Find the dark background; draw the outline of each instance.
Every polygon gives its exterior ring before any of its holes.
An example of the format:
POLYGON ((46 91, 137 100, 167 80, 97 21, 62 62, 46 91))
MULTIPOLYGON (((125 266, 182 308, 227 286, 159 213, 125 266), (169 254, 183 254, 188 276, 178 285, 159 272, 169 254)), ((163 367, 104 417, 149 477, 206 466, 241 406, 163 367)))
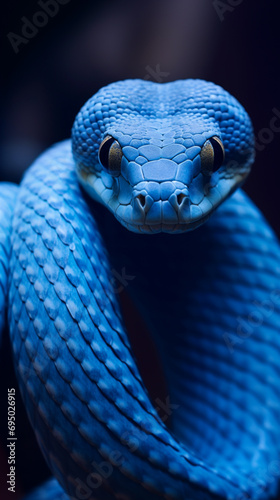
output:
MULTIPOLYGON (((245 186, 246 190, 263 212, 280 237, 279 184, 280 179, 279 152, 280 131, 272 130, 273 122, 280 130, 279 17, 280 9, 275 1, 258 2, 249 0, 133 0, 79 2, 75 0, 28 1, 16 0, 1 6, 2 28, 2 47, 1 65, 3 80, 0 138, 0 180, 19 182, 24 171, 38 154, 52 143, 69 137, 74 117, 83 103, 103 85, 125 78, 145 78, 164 82, 184 78, 202 78, 220 84, 242 103, 252 118, 258 144, 255 165, 245 186), (24 35, 22 26, 34 21, 45 26, 29 28, 27 39, 16 38, 24 35), (43 4, 48 5, 51 13, 40 16, 43 4)), ((39 461, 37 470, 33 462, 19 471, 18 490, 41 480, 39 461)), ((148 341, 145 347, 146 378, 150 380, 150 391, 153 396, 157 395, 159 378, 151 376, 154 366, 154 352, 148 341)), ((25 456, 21 451, 23 465, 25 456)))
MULTIPOLYGON (((75 0, 61 0, 65 5, 56 3, 58 12, 52 16, 45 14, 45 20, 37 14, 43 10, 39 0, 22 2, 15 0, 2 6, 1 16, 4 20, 3 35, 2 69, 5 82, 1 118, 1 136, 0 179, 18 182, 23 172, 40 152, 54 142, 69 137, 72 123, 76 114, 83 103, 102 86, 116 80, 127 78, 149 78, 153 81, 157 65, 166 75, 161 77, 161 81, 171 81, 180 78, 203 78, 219 84, 239 99, 251 116, 257 136, 268 143, 262 145, 263 151, 257 151, 255 166, 245 188, 267 217, 276 231, 280 235, 280 224, 278 195, 280 175, 278 162, 280 133, 267 130, 274 115, 273 109, 280 109, 279 44, 279 17, 280 9, 275 1, 258 2, 250 0, 131 0, 79 2, 75 0), (37 23, 45 24, 25 43, 19 41, 16 54, 7 35, 11 33, 22 37, 23 16, 32 23, 34 16, 37 23)), ((279 128, 280 117, 277 122, 279 128)))

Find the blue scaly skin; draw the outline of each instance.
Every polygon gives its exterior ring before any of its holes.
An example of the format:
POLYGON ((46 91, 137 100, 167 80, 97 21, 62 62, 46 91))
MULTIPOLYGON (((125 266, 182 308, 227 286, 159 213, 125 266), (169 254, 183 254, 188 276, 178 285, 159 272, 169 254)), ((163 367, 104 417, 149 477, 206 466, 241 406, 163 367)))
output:
MULTIPOLYGON (((252 125, 245 111, 235 99, 218 86, 198 80, 179 81, 162 85, 136 80, 120 82, 102 89, 86 103, 76 118, 72 131, 73 153, 76 162, 79 179, 92 198, 104 204, 126 228, 138 233, 152 233, 165 232, 180 233, 193 229, 206 221, 212 213, 247 176, 254 157, 252 125), (122 155, 120 167, 102 168, 98 156, 100 140, 107 137, 114 137, 122 155), (216 172, 207 163, 212 146, 206 141, 212 138, 222 139, 226 157, 216 172), (205 149, 203 163, 201 157, 203 145, 205 149)), ((220 151, 215 151, 218 160, 220 151)))
POLYGON ((17 187, 8 183, 1 183, 0 198, 0 347, 2 343, 2 333, 5 323, 7 292, 9 262, 11 247, 10 239, 12 223, 13 209, 17 194, 17 187))
POLYGON ((9 288, 9 326, 18 380, 29 417, 46 460, 57 481, 29 496, 29 500, 66 499, 110 500, 115 499, 246 500, 277 499, 279 478, 280 378, 280 274, 278 241, 258 210, 240 189, 233 193, 248 175, 254 155, 252 127, 247 114, 234 98, 215 84, 192 80, 158 85, 149 82, 128 80, 101 89, 80 111, 73 126, 72 139, 56 145, 39 157, 27 172, 19 190, 13 220, 9 288), (138 370, 125 328, 116 295, 112 268, 118 270, 125 268, 134 278, 127 288, 146 320, 161 355, 173 410, 171 429, 166 428, 150 401, 138 370))

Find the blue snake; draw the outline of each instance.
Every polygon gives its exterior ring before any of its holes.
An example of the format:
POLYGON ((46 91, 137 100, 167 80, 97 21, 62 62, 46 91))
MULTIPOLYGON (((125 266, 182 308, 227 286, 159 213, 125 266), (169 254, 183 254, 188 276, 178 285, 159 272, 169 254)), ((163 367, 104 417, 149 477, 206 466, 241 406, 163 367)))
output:
POLYGON ((239 102, 218 85, 200 80, 189 80, 160 84, 139 80, 126 80, 103 87, 82 107, 74 122, 71 139, 55 145, 41 155, 27 171, 19 187, 6 184, 0 185, 0 324, 4 326, 6 306, 14 363, 23 400, 42 452, 54 478, 41 488, 28 496, 29 500, 57 499, 122 500, 247 500, 273 500, 279 492, 280 462, 280 248, 276 237, 259 211, 241 189, 254 160, 254 135, 250 119, 239 102), (123 267, 130 276, 126 289, 148 326, 160 356, 166 380, 171 423, 168 427, 151 401, 140 374, 122 316, 115 270, 120 274, 123 267))

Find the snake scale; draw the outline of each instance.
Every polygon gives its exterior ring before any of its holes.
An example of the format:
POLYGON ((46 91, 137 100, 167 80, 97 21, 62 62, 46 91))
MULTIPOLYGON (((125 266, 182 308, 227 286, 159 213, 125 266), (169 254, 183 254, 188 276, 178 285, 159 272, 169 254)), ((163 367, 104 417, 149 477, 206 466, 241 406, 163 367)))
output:
POLYGON ((23 400, 40 447, 54 479, 28 496, 28 500, 66 499, 113 500, 172 500, 266 500, 276 499, 279 492, 280 460, 280 251, 277 239, 259 211, 240 188, 247 176, 254 158, 254 135, 249 117, 237 100, 217 85, 200 80, 189 80, 160 84, 139 80, 125 80, 104 87, 85 104, 75 119, 71 139, 55 145, 41 155, 27 171, 19 187, 6 184, 0 185, 0 321, 3 326, 6 302, 14 363, 23 400), (162 361, 172 413, 171 424, 167 427, 151 402, 138 369, 121 313, 113 270, 120 272, 123 268, 132 276, 127 289, 149 328, 162 361))

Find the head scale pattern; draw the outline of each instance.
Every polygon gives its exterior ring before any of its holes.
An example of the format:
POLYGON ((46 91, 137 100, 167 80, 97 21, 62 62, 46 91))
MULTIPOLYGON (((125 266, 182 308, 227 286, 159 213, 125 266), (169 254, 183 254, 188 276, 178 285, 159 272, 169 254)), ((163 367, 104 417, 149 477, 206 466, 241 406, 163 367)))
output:
POLYGON ((80 181, 92 197, 106 206, 124 226, 133 231, 147 233, 168 232, 179 233, 193 229, 206 221, 213 212, 247 177, 254 158, 254 139, 252 125, 246 112, 236 99, 217 85, 200 80, 189 80, 160 84, 139 80, 125 80, 103 88, 88 100, 76 117, 72 131, 72 149, 80 181))

